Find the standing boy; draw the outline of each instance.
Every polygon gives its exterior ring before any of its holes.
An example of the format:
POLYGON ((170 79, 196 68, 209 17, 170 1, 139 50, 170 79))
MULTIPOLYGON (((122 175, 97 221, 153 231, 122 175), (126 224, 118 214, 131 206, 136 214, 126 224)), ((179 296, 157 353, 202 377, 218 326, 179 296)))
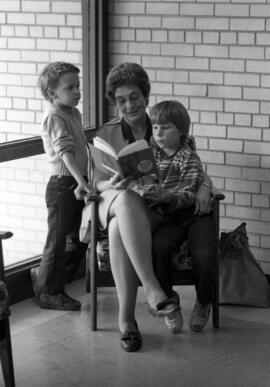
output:
POLYGON ((48 65, 41 71, 38 81, 41 92, 50 105, 44 114, 42 122, 42 138, 44 147, 51 169, 51 175, 47 185, 45 198, 48 211, 48 232, 40 267, 31 269, 33 287, 41 308, 63 310, 79 310, 82 304, 65 293, 65 283, 66 249, 67 237, 71 243, 74 256, 83 257, 88 246, 79 241, 79 230, 84 203, 82 199, 85 192, 90 192, 87 182, 87 166, 88 162, 86 146, 87 141, 83 131, 81 115, 76 107, 81 97, 80 90, 79 74, 80 70, 74 65, 63 62, 55 62, 48 65))

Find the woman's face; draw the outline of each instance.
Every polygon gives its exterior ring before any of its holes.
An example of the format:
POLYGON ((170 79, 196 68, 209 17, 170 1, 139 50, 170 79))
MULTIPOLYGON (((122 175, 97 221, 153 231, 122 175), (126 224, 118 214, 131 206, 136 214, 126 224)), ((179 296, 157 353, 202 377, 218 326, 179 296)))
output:
POLYGON ((115 97, 116 105, 121 116, 123 116, 126 121, 131 127, 145 120, 145 116, 146 112, 147 102, 141 91, 137 86, 133 85, 126 85, 120 87, 116 89, 115 93, 115 97))

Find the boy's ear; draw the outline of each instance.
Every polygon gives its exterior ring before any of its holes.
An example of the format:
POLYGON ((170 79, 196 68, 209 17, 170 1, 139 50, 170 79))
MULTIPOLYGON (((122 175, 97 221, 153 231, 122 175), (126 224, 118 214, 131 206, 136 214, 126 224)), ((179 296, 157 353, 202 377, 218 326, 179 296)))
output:
POLYGON ((49 88, 47 89, 47 93, 50 99, 53 100, 55 99, 56 95, 53 89, 49 88))

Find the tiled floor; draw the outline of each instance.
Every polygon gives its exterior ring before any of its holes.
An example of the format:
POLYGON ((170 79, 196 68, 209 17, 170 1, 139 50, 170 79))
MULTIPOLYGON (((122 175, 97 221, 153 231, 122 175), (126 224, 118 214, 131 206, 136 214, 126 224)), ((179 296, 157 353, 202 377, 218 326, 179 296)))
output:
MULTIPOLYGON (((11 327, 15 369, 16 387, 136 387, 179 387, 270 387, 270 309, 262 309, 242 307, 220 307, 221 326, 218 331, 213 331, 210 320, 204 332, 200 333, 191 332, 186 325, 194 303, 194 291, 192 287, 177 288, 180 294, 185 324, 183 333, 175 336, 169 334, 162 319, 154 318, 148 314, 144 307, 142 290, 140 287, 137 310, 137 318, 143 337, 143 347, 138 353, 126 353, 120 348, 119 335, 117 327, 117 300, 114 288, 99 288, 99 331, 90 332, 90 319, 89 296, 84 290, 84 282, 80 279, 69 286, 69 292, 80 299, 83 305, 82 312, 63 312, 42 310, 37 307, 33 299, 12 306, 11 327)), ((0 386, 2 382, 0 374, 0 386)))

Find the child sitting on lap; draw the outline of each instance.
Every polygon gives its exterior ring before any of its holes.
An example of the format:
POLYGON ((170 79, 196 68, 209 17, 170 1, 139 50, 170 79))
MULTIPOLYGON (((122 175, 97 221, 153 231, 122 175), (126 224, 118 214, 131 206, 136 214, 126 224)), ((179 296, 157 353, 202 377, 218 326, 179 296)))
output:
MULTIPOLYGON (((204 173, 200 159, 196 152, 188 145, 187 141, 189 132, 190 120, 188 112, 182 104, 176 101, 164 101, 157 104, 151 109, 150 116, 153 130, 152 147, 158 169, 158 183, 154 182, 145 186, 143 190, 143 197, 149 209, 149 216, 152 223, 154 246, 153 256, 156 275, 163 289, 168 297, 174 297, 179 300, 178 294, 172 290, 170 278, 171 266, 170 257, 176 246, 180 246, 187 238, 190 249, 195 260, 195 275, 197 299, 189 324, 190 328, 195 331, 201 331, 208 321, 214 289, 214 275, 216 254, 214 240, 214 230, 211 215, 199 216, 194 214, 195 210, 196 196, 204 177, 204 173)), ((173 315, 165 317, 165 322, 169 330, 173 333, 178 333, 182 330, 183 324, 181 312, 177 310, 173 315)))

